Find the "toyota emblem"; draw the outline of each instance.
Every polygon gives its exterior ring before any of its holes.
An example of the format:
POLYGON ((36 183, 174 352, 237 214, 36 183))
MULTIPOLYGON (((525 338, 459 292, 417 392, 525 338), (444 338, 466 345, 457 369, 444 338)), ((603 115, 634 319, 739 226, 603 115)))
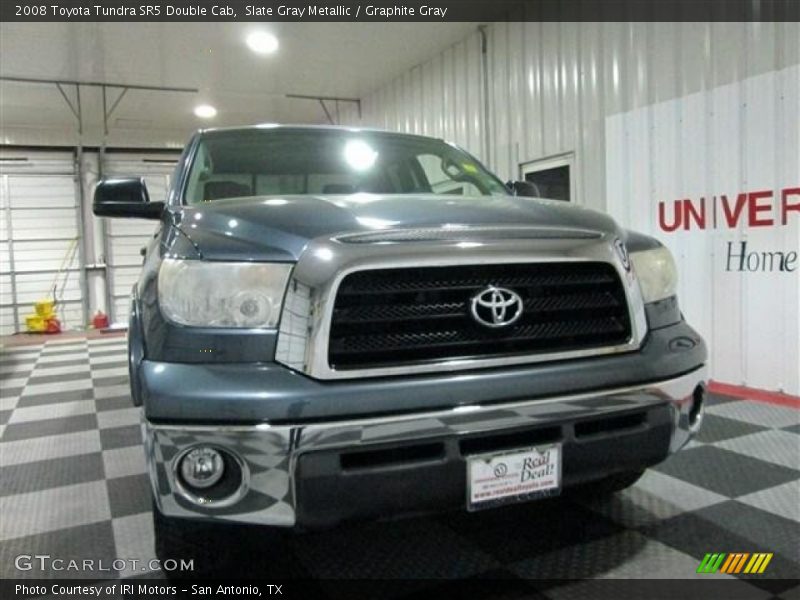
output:
POLYGON ((518 320, 523 312, 523 301, 519 294, 509 289, 493 286, 489 286, 471 298, 471 313, 476 322, 491 328, 499 328, 509 326, 518 320))

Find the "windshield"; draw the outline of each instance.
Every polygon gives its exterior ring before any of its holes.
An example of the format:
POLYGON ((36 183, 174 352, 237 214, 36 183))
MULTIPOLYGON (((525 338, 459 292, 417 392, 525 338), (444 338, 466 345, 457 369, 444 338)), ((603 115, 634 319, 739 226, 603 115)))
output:
POLYGON ((343 194, 367 193, 384 194, 423 194, 427 193, 466 196, 509 195, 505 186, 468 154, 442 141, 423 137, 341 130, 314 130, 268 129, 264 130, 217 132, 203 137, 199 143, 189 174, 186 192, 186 203, 193 204, 227 198, 258 195, 343 194))

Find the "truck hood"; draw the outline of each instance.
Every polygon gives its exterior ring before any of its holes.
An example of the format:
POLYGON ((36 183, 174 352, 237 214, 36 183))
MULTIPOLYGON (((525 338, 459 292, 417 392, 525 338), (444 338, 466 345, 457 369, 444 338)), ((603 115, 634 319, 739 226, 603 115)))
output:
POLYGON ((520 197, 458 197, 443 195, 389 195, 358 194, 347 196, 265 196, 221 200, 190 207, 183 207, 174 214, 176 225, 204 260, 296 261, 310 240, 339 234, 371 232, 380 230, 451 226, 540 226, 550 228, 580 229, 606 233, 618 232, 615 222, 605 214, 577 207, 564 202, 520 197))

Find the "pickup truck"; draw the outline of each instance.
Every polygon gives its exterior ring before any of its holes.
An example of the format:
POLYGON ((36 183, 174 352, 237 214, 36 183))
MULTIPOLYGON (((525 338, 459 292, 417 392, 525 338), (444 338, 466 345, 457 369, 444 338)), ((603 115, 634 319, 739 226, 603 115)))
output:
POLYGON ((160 221, 132 295, 128 335, 132 403, 141 407, 145 450, 152 488, 157 555, 185 555, 188 543, 211 544, 200 529, 206 524, 248 524, 283 531, 322 528, 353 519, 376 519, 454 509, 474 511, 581 490, 607 495, 633 484, 645 469, 682 448, 700 428, 704 411, 707 348, 678 309, 676 265, 669 251, 655 239, 620 228, 610 216, 564 202, 527 197, 525 182, 504 184, 469 153, 442 140, 414 135, 335 127, 259 126, 199 131, 191 138, 178 163, 166 202, 151 202, 143 179, 105 180, 95 190, 94 213, 99 216, 148 218, 160 221))

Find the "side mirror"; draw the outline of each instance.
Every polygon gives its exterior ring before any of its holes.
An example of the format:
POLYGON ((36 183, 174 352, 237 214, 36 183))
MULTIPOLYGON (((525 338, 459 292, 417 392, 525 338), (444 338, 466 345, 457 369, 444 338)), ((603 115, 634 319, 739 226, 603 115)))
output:
POLYGON ((516 196, 527 197, 542 197, 539 190, 535 183, 527 181, 510 181, 505 184, 511 192, 516 196))
POLYGON ((120 217, 154 219, 160 218, 165 206, 163 202, 151 202, 145 181, 141 178, 107 179, 98 183, 94 191, 93 211, 96 216, 111 217, 120 217))

